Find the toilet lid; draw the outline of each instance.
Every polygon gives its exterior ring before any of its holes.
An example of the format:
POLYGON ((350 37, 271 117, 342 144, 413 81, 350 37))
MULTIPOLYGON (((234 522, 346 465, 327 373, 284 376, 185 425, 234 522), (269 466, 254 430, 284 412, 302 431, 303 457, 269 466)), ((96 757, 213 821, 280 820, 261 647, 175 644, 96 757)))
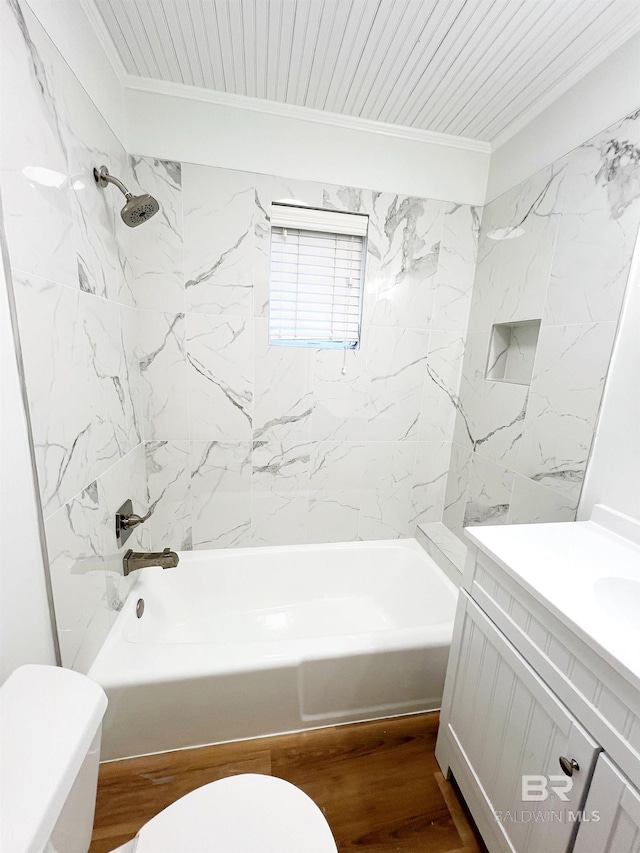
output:
POLYGON ((222 779, 205 785, 179 799, 153 818, 139 831, 135 853, 338 853, 329 825, 321 811, 310 797, 290 783, 275 777, 253 774, 243 774, 222 779))

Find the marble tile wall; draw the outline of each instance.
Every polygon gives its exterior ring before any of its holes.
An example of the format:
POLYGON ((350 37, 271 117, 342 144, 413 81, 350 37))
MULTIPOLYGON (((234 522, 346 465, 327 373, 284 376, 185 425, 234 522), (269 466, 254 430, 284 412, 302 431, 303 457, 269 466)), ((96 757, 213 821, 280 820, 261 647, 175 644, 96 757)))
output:
MULTIPOLYGON (((146 463, 141 431, 141 384, 137 343, 138 329, 132 283, 132 265, 127 261, 126 228, 119 218, 122 197, 113 189, 98 190, 92 176, 92 168, 106 162, 113 173, 123 175, 130 166, 129 158, 30 11, 15 0, 0 0, 0 185, 13 284, 15 292, 37 466, 63 663, 86 672, 126 595, 128 581, 123 580, 112 515, 125 498, 132 497, 138 511, 147 506, 146 463)), ((144 545, 146 532, 129 541, 144 545)))
POLYGON ((135 295, 140 308, 139 333, 144 436, 150 504, 155 508, 150 524, 152 547, 217 548, 385 538, 412 535, 418 521, 441 520, 477 247, 479 216, 471 207, 377 192, 137 157, 132 159, 133 175, 161 200, 164 214, 145 225, 145 242, 132 249, 135 295), (349 352, 268 346, 269 211, 272 200, 294 198, 312 205, 367 213, 370 217, 361 349, 349 352))
POLYGON ((574 520, 583 482, 640 219, 640 111, 609 128, 484 208, 454 435, 454 443, 447 482, 443 522, 460 536, 463 525, 574 520), (541 319, 531 386, 485 379, 491 324, 541 319))

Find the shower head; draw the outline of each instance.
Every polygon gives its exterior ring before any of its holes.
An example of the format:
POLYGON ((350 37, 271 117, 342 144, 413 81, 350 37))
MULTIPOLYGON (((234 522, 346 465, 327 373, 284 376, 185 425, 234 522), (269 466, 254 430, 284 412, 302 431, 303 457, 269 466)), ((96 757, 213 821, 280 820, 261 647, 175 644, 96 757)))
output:
POLYGON ((159 205, 156 199, 148 194, 143 194, 138 196, 131 196, 127 201, 121 211, 121 216, 124 222, 130 227, 135 227, 143 223, 159 211, 159 205))
POLYGON ((94 168, 93 172, 96 183, 103 188, 110 183, 114 185, 122 192, 126 199, 126 203, 121 211, 121 217, 126 225, 130 227, 135 227, 145 222, 159 211, 159 205, 156 199, 147 193, 134 197, 118 179, 110 175, 107 167, 103 165, 99 170, 94 168))

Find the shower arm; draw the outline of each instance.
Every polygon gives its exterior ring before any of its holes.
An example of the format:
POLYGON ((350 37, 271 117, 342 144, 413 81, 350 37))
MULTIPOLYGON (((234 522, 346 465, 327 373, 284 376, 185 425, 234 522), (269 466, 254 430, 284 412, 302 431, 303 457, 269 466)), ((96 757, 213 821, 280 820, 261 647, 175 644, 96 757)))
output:
POLYGON ((132 193, 127 189, 121 181, 110 174, 105 166, 102 166, 99 171, 94 168, 94 177, 96 181, 101 187, 105 187, 110 183, 116 186, 122 193, 129 202, 133 197, 132 193))

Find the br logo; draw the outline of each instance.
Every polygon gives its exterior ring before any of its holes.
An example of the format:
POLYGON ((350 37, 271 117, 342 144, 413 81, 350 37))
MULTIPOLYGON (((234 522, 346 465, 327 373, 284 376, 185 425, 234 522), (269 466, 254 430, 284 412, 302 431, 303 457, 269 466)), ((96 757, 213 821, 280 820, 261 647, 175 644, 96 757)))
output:
POLYGON ((536 802, 545 801, 549 796, 552 791, 561 801, 569 801, 569 794, 572 788, 573 780, 567 776, 561 775, 555 775, 547 776, 535 774, 522 775, 521 786, 521 794, 523 802, 536 802))

